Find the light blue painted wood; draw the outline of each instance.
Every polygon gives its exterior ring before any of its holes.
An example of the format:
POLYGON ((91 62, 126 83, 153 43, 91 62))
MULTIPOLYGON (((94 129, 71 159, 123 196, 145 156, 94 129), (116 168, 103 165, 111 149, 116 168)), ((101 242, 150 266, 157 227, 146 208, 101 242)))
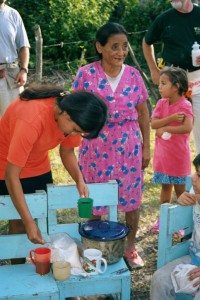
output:
POLYGON ((160 226, 158 242, 158 253, 157 268, 161 267, 167 263, 181 256, 188 254, 188 241, 174 245, 173 244, 173 233, 174 233, 181 229, 185 229, 186 233, 187 234, 191 233, 193 229, 192 206, 171 205, 171 204, 166 203, 160 206, 160 226))
POLYGON ((41 276, 35 272, 35 267, 31 264, 25 264, 21 265, 17 265, 13 266, 9 265, 0 267, 0 299, 26 299, 24 300, 31 299, 53 299, 57 300, 59 299, 57 286, 55 282, 51 273, 44 276, 41 276))
POLYGON ((194 299, 191 295, 187 294, 183 294, 179 293, 181 294, 176 294, 176 299, 179 300, 190 300, 194 299))
MULTIPOLYGON (((51 273, 42 277, 35 272, 35 266, 31 264, 23 264, 21 265, 4 265, 0 266, 0 300, 4 299, 17 300, 31 300, 35 299, 40 300, 59 300, 59 293, 57 285, 51 273)), ((0 259, 5 259, 25 257, 29 256, 30 250, 37 248, 39 245, 32 244, 28 239, 26 234, 18 234, 14 235, 0 235, 0 259)), ((47 238, 47 194, 43 191, 33 194, 25 195, 28 207, 32 215, 35 219, 41 231, 43 238, 47 238)), ((0 220, 18 219, 20 218, 9 196, 0 196, 0 220)))
MULTIPOLYGON (((63 282, 57 282, 60 293, 60 300, 64 300, 66 297, 85 296, 107 294, 112 294, 121 293, 121 300, 130 300, 131 280, 130 272, 128 271, 119 275, 111 273, 122 268, 127 268, 126 264, 123 257, 119 262, 108 266, 107 271, 103 274, 86 278, 78 276, 71 276, 70 279, 63 282)), ((78 232, 78 224, 58 224, 56 213, 57 209, 62 208, 77 208, 77 203, 79 196, 75 185, 68 186, 47 185, 48 203, 48 226, 49 234, 64 232, 68 233, 70 236, 78 238, 80 241, 80 236, 78 232)), ((117 221, 118 188, 117 182, 113 181, 107 182, 109 183, 87 184, 90 192, 90 196, 94 201, 94 206, 103 205, 109 205, 109 213, 108 220, 117 221)))
MULTIPOLYGON (((54 185, 50 184, 48 187, 48 226, 49 234, 61 232, 71 232, 71 235, 75 238, 80 239, 78 228, 78 223, 70 224, 58 224, 57 219, 57 209, 76 208, 77 210, 77 205, 79 197, 76 186, 72 185, 54 185)), ((94 199, 94 206, 107 205, 109 209, 109 220, 117 221, 117 215, 118 193, 118 184, 114 181, 109 181, 109 183, 89 184, 87 185, 90 193, 90 197, 94 199)), ((78 211, 77 216, 78 218, 78 211)))
MULTIPOLYGON (((29 194, 25 195, 26 201, 32 214, 33 219, 34 218, 42 218, 47 217, 46 206, 46 194, 43 190, 42 192, 38 192, 34 194, 29 194)), ((12 201, 9 196, 0 196, 0 220, 18 219, 22 219, 21 218, 18 213, 14 206, 12 201)))
POLYGON ((118 263, 108 266, 106 273, 95 276, 92 276, 88 278, 84 278, 79 276, 71 276, 69 280, 63 281, 65 282, 57 281, 57 283, 59 288, 62 292, 61 293, 60 299, 65 299, 66 297, 87 296, 105 294, 112 294, 121 293, 123 288, 123 300, 130 299, 130 276, 127 276, 129 271, 123 273, 119 275, 115 275, 111 273, 125 267, 124 266, 124 261, 122 258, 118 263))
POLYGON ((192 186, 192 176, 187 176, 186 179, 186 191, 189 192, 192 186))
MULTIPOLYGON (((181 229, 185 229, 185 235, 191 234, 193 229, 193 206, 183 206, 179 205, 163 204, 160 208, 160 226, 158 244, 158 253, 157 268, 160 268, 169 262, 173 260, 189 253, 189 240, 173 245, 173 233, 174 233, 181 229)), ((186 294, 176 294, 176 300, 191 300, 194 298, 190 295, 186 294)), ((189 191, 192 185, 191 176, 188 176, 186 184, 186 190, 189 191)))

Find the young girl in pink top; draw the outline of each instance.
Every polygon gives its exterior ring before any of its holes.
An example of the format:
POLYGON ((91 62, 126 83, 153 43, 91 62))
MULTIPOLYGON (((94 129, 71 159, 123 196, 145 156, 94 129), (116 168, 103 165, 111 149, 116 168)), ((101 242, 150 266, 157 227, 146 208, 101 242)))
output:
MULTIPOLYGON (((191 167, 190 144, 189 139, 193 124, 192 104, 184 97, 184 93, 188 90, 188 85, 187 74, 183 69, 172 67, 166 67, 160 72, 159 88, 159 92, 162 98, 157 103, 152 115, 151 127, 156 130, 153 166, 154 171, 153 182, 162 185, 160 199, 161 204, 171 201, 173 187, 178 198, 185 190, 186 177, 191 174, 191 167)), ((159 230, 159 220, 152 226, 152 232, 156 234, 159 230)))

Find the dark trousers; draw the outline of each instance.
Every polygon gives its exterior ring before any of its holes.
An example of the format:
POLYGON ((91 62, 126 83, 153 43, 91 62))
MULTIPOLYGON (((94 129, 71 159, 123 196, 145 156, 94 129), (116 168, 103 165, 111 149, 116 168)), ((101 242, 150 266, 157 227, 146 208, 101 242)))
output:
MULTIPOLYGON (((37 190, 45 190, 46 192, 46 185, 52 183, 53 183, 52 175, 51 170, 50 172, 37 176, 28 178, 20 179, 20 180, 24 194, 28 194, 33 193, 37 190)), ((9 234, 25 233, 25 228, 23 222, 20 220, 10 220, 9 223, 9 234)), ((6 185, 4 180, 0 180, 0 195, 9 195, 6 185)), ((11 259, 11 264, 20 264, 25 263, 25 258, 21 258, 17 259, 11 259)))
MULTIPOLYGON (((37 190, 45 190, 46 192, 46 185, 52 183, 53 183, 52 175, 51 171, 49 172, 38 176, 21 179, 20 180, 24 194, 34 193, 37 190)), ((4 180, 0 180, 0 195, 7 195, 9 194, 4 180)))

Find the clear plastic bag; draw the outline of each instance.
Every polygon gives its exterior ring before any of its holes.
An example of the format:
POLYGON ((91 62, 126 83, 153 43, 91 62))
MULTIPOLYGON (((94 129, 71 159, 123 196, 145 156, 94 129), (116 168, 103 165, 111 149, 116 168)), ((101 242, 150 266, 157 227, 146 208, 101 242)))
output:
POLYGON ((81 266, 78 249, 76 242, 67 234, 65 233, 57 233, 49 236, 50 240, 49 244, 50 244, 49 248, 51 249, 51 263, 53 263, 57 261, 66 261, 70 263, 72 268, 82 268, 81 266))

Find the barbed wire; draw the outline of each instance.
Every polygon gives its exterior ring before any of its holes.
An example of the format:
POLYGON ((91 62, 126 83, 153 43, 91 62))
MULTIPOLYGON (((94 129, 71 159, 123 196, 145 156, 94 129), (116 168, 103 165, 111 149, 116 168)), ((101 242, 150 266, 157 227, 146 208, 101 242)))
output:
MULTIPOLYGON (((43 45, 43 48, 57 47, 61 47, 61 48, 65 45, 79 44, 84 43, 95 42, 95 40, 93 39, 88 40, 84 41, 85 40, 80 41, 64 42, 60 41, 62 42, 54 44, 48 45, 43 45)), ((139 34, 147 32, 147 30, 141 30, 143 31, 128 32, 128 35, 139 34)))

